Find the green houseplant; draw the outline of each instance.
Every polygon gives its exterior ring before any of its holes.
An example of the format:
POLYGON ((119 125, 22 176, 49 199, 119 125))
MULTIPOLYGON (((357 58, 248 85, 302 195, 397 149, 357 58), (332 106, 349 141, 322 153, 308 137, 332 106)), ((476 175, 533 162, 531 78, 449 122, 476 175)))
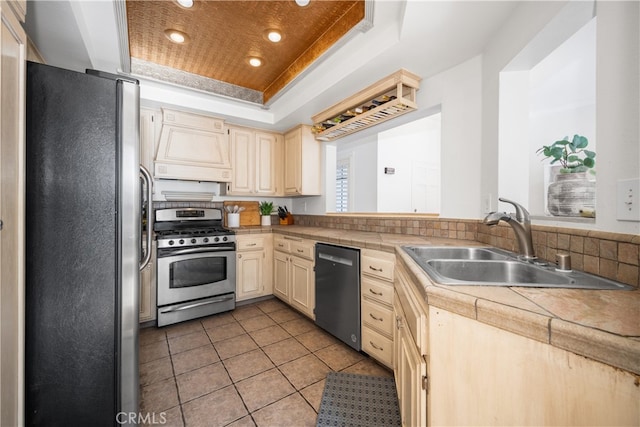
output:
POLYGON ((576 134, 570 142, 567 136, 563 140, 559 140, 548 146, 544 146, 537 150, 537 153, 545 156, 545 159, 553 159, 550 163, 552 165, 559 162, 562 167, 559 173, 578 173, 590 171, 594 173, 595 160, 596 152, 585 149, 588 145, 588 138, 576 134))
POLYGON ((270 216, 273 211, 273 202, 270 202, 264 201, 259 203, 259 209, 261 216, 261 225, 266 226, 271 225, 271 216, 270 216))
POLYGON ((544 155, 544 160, 551 159, 550 165, 559 163, 560 169, 554 180, 549 184, 547 194, 547 208, 550 214, 556 216, 595 217, 595 181, 589 178, 587 174, 595 175, 595 152, 587 149, 588 141, 586 137, 576 134, 571 140, 567 137, 548 146, 544 146, 537 150, 537 154, 544 155))

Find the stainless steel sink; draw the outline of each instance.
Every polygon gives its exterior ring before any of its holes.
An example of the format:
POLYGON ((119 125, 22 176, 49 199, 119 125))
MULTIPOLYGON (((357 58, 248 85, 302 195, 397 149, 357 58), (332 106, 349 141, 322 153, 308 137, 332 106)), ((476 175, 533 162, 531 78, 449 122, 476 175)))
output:
POLYGON ((443 246, 439 247, 433 246, 404 246, 405 251, 409 253, 414 259, 418 259, 426 261, 434 259, 449 259, 472 260, 504 260, 513 258, 514 254, 496 248, 482 247, 455 247, 443 246))
POLYGON ((474 247, 449 247, 405 246, 404 249, 436 283, 448 285, 479 285, 529 287, 594 289, 617 290, 633 290, 633 287, 600 277, 578 271, 562 272, 556 270, 555 265, 542 262, 538 263, 520 260, 516 254, 494 248, 474 247))

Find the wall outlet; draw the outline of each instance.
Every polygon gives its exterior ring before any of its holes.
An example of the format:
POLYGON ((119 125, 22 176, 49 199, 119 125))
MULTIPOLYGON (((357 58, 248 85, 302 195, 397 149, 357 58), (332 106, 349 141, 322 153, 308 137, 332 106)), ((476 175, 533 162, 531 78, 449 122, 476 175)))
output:
POLYGON ((617 210, 617 219, 625 221, 636 221, 640 222, 640 178, 636 179, 619 180, 617 184, 617 198, 616 202, 617 210))

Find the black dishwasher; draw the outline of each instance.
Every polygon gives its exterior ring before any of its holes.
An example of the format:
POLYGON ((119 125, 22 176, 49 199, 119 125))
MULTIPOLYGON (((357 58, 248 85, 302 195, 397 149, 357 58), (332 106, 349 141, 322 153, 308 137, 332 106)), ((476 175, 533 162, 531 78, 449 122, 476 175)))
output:
POLYGON ((356 249, 318 243, 315 252, 315 323, 319 326, 356 350, 361 351, 360 294, 360 251, 356 249))

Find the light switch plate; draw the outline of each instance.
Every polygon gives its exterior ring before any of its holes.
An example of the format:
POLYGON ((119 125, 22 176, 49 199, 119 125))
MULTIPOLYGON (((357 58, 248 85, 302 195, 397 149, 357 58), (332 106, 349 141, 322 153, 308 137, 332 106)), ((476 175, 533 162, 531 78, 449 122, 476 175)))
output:
POLYGON ((640 221, 640 178, 635 179, 621 180, 617 181, 617 199, 616 203, 617 207, 617 219, 624 221, 640 221))

